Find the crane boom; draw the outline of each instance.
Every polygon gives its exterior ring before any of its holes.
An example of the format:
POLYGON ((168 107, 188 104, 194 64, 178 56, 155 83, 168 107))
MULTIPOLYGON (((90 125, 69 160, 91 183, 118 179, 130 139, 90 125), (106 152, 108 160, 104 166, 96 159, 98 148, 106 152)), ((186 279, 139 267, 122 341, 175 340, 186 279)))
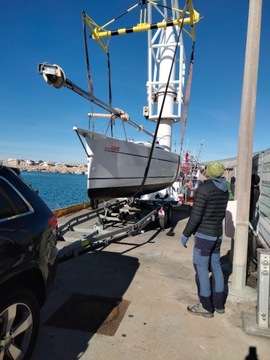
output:
POLYGON ((122 109, 115 108, 105 103, 90 93, 84 90, 71 81, 67 79, 64 72, 60 66, 53 64, 42 63, 38 65, 38 73, 41 74, 46 82, 47 83, 58 89, 62 87, 65 87, 73 91, 82 96, 86 99, 94 103, 100 107, 106 110, 121 120, 128 123, 139 131, 142 131, 153 138, 153 134, 144 129, 142 125, 138 125, 131 120, 128 114, 121 110, 122 109))

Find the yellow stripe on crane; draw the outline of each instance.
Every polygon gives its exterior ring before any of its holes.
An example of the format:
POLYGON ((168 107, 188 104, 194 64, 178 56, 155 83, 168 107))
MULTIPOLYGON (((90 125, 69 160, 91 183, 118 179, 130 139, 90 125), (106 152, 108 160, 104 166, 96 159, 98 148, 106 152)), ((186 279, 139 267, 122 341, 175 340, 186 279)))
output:
POLYGON ((193 17, 191 18, 178 19, 170 21, 164 21, 152 24, 146 23, 141 23, 133 27, 127 28, 122 28, 117 30, 107 31, 100 30, 100 28, 95 28, 91 37, 92 38, 97 40, 97 39, 114 36, 118 35, 122 35, 130 33, 146 31, 173 26, 181 26, 181 24, 194 24, 198 22, 201 18, 199 13, 194 10, 193 17))

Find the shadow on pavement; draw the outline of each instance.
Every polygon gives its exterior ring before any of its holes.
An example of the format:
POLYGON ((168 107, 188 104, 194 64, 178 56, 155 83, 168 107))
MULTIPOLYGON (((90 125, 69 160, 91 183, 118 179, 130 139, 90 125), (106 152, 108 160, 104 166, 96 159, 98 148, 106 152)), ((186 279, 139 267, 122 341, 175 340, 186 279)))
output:
POLYGON ((228 283, 230 276, 232 273, 231 253, 231 250, 229 250, 225 255, 221 257, 221 263, 224 279, 224 290, 225 304, 229 293, 229 288, 228 283))
POLYGON ((136 257, 124 256, 118 253, 103 251, 90 253, 60 264, 54 286, 41 313, 41 327, 38 339, 32 359, 60 359, 63 354, 69 354, 69 359, 79 359, 81 354, 85 352, 93 335, 97 333, 112 336, 117 329, 129 305, 128 299, 123 299, 124 294, 130 285, 139 267, 139 262, 136 257))

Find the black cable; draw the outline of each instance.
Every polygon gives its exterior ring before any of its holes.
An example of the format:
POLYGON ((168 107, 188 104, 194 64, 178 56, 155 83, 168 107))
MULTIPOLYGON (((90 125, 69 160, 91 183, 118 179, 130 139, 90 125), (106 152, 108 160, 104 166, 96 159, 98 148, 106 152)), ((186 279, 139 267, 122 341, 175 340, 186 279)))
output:
MULTIPOLYGON (((87 74, 88 86, 90 94, 92 94, 94 93, 93 84, 91 76, 90 67, 89 56, 87 43, 86 26, 85 22, 83 19, 83 33, 84 47, 86 64, 87 74)), ((84 20, 85 14, 85 12, 82 13, 84 20)))

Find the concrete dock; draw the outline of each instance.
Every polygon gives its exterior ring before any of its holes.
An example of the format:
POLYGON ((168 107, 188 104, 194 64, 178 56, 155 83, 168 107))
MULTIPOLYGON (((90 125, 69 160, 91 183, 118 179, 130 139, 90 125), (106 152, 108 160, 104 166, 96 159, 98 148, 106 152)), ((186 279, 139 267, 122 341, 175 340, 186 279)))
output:
POLYGON ((215 314, 214 318, 205 318, 189 314, 186 309, 188 305, 195 305, 198 301, 194 279, 194 272, 192 261, 193 237, 189 240, 187 250, 180 244, 180 237, 189 215, 188 206, 175 209, 170 227, 164 230, 148 229, 136 236, 125 238, 104 248, 77 257, 59 264, 58 272, 51 292, 42 310, 39 337, 31 360, 71 360, 75 359, 90 360, 183 360, 270 360, 270 338, 260 330, 255 336, 249 329, 256 327, 256 304, 257 300, 256 281, 241 294, 232 294, 230 290, 231 274, 230 254, 231 240, 225 237, 222 246, 222 263, 228 291, 225 314, 215 314))

